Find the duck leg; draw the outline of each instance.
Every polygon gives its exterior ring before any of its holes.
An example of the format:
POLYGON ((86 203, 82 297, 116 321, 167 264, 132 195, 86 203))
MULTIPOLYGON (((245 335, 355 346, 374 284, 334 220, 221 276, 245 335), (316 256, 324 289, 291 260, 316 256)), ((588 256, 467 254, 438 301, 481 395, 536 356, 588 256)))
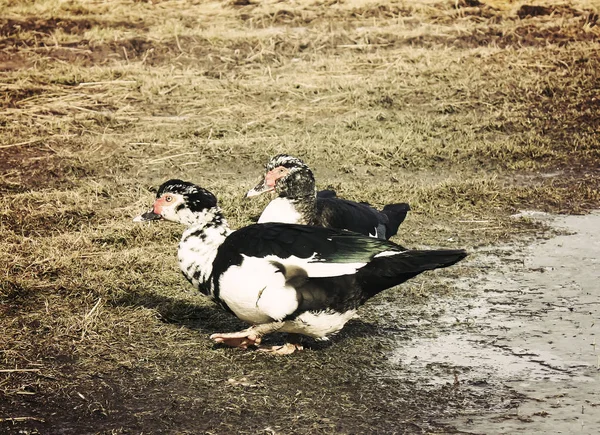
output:
POLYGON ((259 350, 262 351, 267 352, 278 355, 286 355, 294 353, 295 351, 299 351, 303 350, 303 346, 301 343, 301 337, 299 334, 289 333, 287 339, 286 343, 282 345, 266 346, 259 346, 259 350))
POLYGON ((276 331, 283 327, 283 322, 273 322, 265 324, 254 325, 242 331, 231 333, 215 333, 209 337, 217 343, 221 343, 231 347, 237 347, 245 349, 249 346, 259 346, 263 336, 276 331))
POLYGON ((301 344, 293 343, 286 342, 286 343, 282 345, 264 346, 259 346, 258 350, 263 352, 267 352, 276 355, 288 355, 293 353, 297 350, 303 350, 303 346, 301 344))

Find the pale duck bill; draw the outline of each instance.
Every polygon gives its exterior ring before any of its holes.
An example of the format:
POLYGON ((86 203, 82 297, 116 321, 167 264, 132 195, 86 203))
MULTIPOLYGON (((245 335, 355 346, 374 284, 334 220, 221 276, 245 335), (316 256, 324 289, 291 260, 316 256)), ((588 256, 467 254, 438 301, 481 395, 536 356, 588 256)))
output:
POLYGON ((133 220, 135 222, 140 222, 158 220, 162 219, 162 216, 158 214, 154 213, 153 209, 152 209, 147 212, 135 217, 133 220))
POLYGON ((264 179, 258 183, 255 187, 251 189, 246 193, 245 198, 248 198, 252 197, 257 196, 264 193, 273 191, 275 188, 274 186, 270 187, 265 183, 265 179, 264 179))

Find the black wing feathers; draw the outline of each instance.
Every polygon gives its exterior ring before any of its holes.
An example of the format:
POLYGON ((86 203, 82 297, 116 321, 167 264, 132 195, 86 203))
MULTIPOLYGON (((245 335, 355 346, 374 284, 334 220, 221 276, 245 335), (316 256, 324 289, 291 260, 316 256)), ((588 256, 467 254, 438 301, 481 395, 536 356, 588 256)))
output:
POLYGON ((466 256, 466 252, 462 250, 446 250, 412 251, 385 240, 367 237, 352 232, 321 227, 276 223, 250 225, 232 233, 219 248, 213 266, 213 282, 215 290, 214 297, 219 299, 219 278, 230 266, 242 264, 243 255, 261 258, 273 255, 283 260, 292 256, 303 258, 316 257, 315 261, 340 263, 349 262, 367 263, 355 273, 345 275, 325 277, 309 277, 304 267, 281 263, 275 258, 270 261, 285 275, 287 283, 296 289, 298 301, 298 309, 287 318, 293 318, 302 312, 309 310, 321 311, 327 309, 343 312, 356 308, 368 299, 381 291, 399 284, 425 271, 452 265, 466 256), (376 256, 384 251, 386 255, 376 256))
POLYGON ((359 203, 335 197, 323 197, 319 196, 317 199, 317 212, 320 217, 320 224, 327 227, 342 228, 362 234, 367 235, 374 235, 376 230, 379 238, 388 239, 396 234, 400 225, 404 221, 411 206, 405 203, 391 204, 386 205, 381 212, 374 208, 369 203, 363 202, 359 203))
POLYGON ((223 251, 232 251, 249 256, 263 258, 271 254, 283 259, 293 256, 301 258, 309 258, 315 255, 319 260, 331 262, 367 262, 378 253, 385 251, 401 251, 406 250, 400 246, 384 240, 366 237, 352 232, 321 227, 315 227, 291 224, 271 223, 250 225, 232 233, 218 250, 223 251))
POLYGON ((359 203, 338 198, 319 198, 317 200, 317 212, 320 217, 320 224, 327 227, 340 228, 366 235, 373 234, 380 224, 386 224, 388 220, 387 216, 379 212, 367 204, 359 203))

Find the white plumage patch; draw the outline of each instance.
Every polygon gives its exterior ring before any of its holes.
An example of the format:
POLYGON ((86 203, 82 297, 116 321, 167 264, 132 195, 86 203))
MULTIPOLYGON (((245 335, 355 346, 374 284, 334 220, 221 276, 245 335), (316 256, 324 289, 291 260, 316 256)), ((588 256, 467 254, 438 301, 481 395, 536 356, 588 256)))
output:
POLYGON ((217 249, 231 232, 227 227, 216 227, 204 228, 204 224, 189 227, 183 234, 178 249, 178 258, 180 267, 185 276, 196 286, 207 281, 212 269, 213 262, 217 254, 217 249), (197 234, 203 233, 204 237, 202 238, 197 234))
POLYGON ((403 252, 401 251, 384 251, 375 255, 373 258, 383 257, 397 255, 403 252))
POLYGON ((239 318, 250 323, 263 323, 282 319, 296 310, 298 306, 296 291, 285 283, 285 278, 278 268, 269 261, 261 258, 245 257, 241 265, 230 267, 221 277, 219 281, 220 291, 219 296, 239 318))
POLYGON ((218 297, 241 319, 250 323, 262 323, 274 320, 281 320, 295 311, 298 307, 297 293, 294 287, 286 283, 286 278, 277 264, 294 270, 295 275, 299 268, 306 272, 307 277, 328 277, 353 274, 367 263, 332 263, 319 261, 313 256, 307 259, 292 257, 282 259, 272 255, 262 258, 243 256, 242 264, 238 266, 232 266, 224 272, 219 281, 220 292, 218 297))
POLYGON ((317 312, 313 311, 303 313, 292 321, 285 322, 284 326, 279 330, 282 332, 294 333, 306 335, 321 340, 327 340, 329 336, 336 333, 342 329, 345 324, 355 316, 356 311, 352 310, 342 313, 337 312, 330 310, 326 310, 317 312))
POLYGON ((276 198, 269 203, 259 218, 258 223, 278 222, 279 223, 289 223, 293 224, 299 222, 301 218, 301 214, 297 212, 292 202, 285 198, 276 198))
POLYGON ((283 259, 273 255, 265 256, 264 260, 281 264, 285 267, 300 268, 306 271, 308 277, 329 277, 353 274, 359 269, 365 266, 367 262, 340 263, 326 261, 318 259, 316 254, 314 254, 308 258, 301 258, 293 256, 283 259))

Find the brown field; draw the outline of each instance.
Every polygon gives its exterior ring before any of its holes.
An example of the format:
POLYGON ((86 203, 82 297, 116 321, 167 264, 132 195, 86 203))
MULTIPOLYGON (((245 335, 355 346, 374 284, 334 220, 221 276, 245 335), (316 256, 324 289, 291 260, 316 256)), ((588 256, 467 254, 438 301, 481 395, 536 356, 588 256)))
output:
POLYGON ((411 377, 385 375, 394 336, 407 334, 407 318, 389 319, 374 308, 383 303, 419 307, 437 297, 465 293, 452 285, 453 279, 476 274, 468 262, 439 273, 430 273, 376 297, 330 344, 309 343, 306 351, 284 358, 212 345, 209 334, 241 327, 241 323, 196 293, 181 276, 174 256, 182 228, 171 224, 139 225, 130 220, 152 204, 151 188, 172 177, 193 181, 215 192, 234 229, 247 224, 260 213, 268 199, 242 200, 243 193, 255 184, 268 157, 281 151, 300 156, 315 170, 319 188, 333 187, 342 196, 379 205, 399 201, 411 203, 412 211, 394 240, 408 247, 462 247, 476 254, 478 248, 548 236, 548 229, 532 220, 509 218, 521 208, 580 215, 600 206, 600 29, 598 5, 592 1, 452 0, 388 1, 366 0, 118 1, 0 0, 0 381, 0 432, 10 434, 233 433, 454 433, 454 427, 441 421, 469 410, 504 412, 519 402, 519 395, 506 389, 501 399, 481 397, 452 383, 425 390, 411 377))

